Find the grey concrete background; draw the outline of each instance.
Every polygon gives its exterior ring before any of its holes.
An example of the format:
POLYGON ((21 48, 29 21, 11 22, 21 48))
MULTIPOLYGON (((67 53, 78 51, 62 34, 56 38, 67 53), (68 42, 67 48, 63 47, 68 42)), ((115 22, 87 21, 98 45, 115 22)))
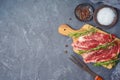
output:
MULTIPOLYGON (((0 80, 92 80, 92 77, 87 73, 81 69, 80 69, 75 65, 68 59, 69 55, 73 53, 71 45, 72 40, 70 38, 59 35, 57 30, 58 30, 59 25, 64 23, 68 24, 74 28, 79 29, 84 23, 77 20, 74 15, 74 10, 77 5, 84 2, 90 2, 87 0, 0 0, 0 80), (64 52, 66 49, 68 52, 66 55, 64 52), (66 48, 65 46, 67 43, 68 47, 66 48)), ((93 65, 89 64, 88 65, 91 69, 99 74, 106 80, 110 80, 111 75, 114 70, 114 67, 112 70, 108 70, 102 67, 94 67, 93 65)), ((113 33, 120 37, 119 31, 120 29, 120 22, 118 22, 116 26, 106 31, 113 33)), ((96 25, 92 20, 90 24, 96 25)), ((95 6, 96 7, 97 6, 93 4, 93 6, 95 6)))

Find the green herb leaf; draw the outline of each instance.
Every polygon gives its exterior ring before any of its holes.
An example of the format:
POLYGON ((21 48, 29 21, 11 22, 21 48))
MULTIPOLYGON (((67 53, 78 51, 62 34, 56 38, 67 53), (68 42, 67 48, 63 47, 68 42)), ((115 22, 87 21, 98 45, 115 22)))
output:
POLYGON ((91 29, 81 32, 70 33, 68 36, 71 37, 78 38, 78 37, 86 35, 90 33, 94 33, 98 30, 95 28, 91 28, 91 29))
POLYGON ((111 43, 102 44, 104 45, 99 45, 96 47, 89 50, 79 50, 78 54, 79 53, 80 54, 87 53, 93 51, 99 50, 102 49, 106 49, 110 46, 115 46, 114 42, 109 42, 111 43))
POLYGON ((119 58, 117 59, 111 60, 103 62, 98 62, 93 65, 96 66, 108 65, 112 63, 117 63, 120 59, 119 58))
POLYGON ((77 53, 82 54, 87 52, 87 50, 86 50, 79 50, 79 52, 77 53))
POLYGON ((95 48, 90 49, 93 51, 94 50, 106 49, 110 46, 115 46, 114 42, 109 42, 111 43, 102 44, 104 45, 99 45, 95 48))

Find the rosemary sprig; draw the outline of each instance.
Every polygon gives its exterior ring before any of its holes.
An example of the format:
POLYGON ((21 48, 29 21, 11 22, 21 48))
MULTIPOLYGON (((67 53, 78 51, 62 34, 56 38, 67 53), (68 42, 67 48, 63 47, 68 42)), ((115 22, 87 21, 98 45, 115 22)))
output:
POLYGON ((110 46, 115 46, 114 42, 109 42, 111 43, 107 43, 103 45, 99 45, 95 48, 90 49, 93 51, 95 50, 106 49, 110 46))
POLYGON ((119 62, 120 58, 117 58, 117 59, 106 61, 102 62, 98 62, 93 65, 95 66, 99 66, 106 65, 106 66, 112 63, 116 63, 119 62))
POLYGON ((99 45, 96 47, 89 50, 79 50, 79 54, 87 53, 93 51, 99 50, 102 49, 106 49, 110 46, 115 46, 114 42, 109 42, 111 43, 102 44, 104 45, 99 45))
POLYGON ((86 35, 90 33, 94 33, 98 30, 95 28, 91 28, 91 29, 83 31, 84 32, 77 32, 71 33, 67 36, 71 37, 78 38, 78 37, 86 35))

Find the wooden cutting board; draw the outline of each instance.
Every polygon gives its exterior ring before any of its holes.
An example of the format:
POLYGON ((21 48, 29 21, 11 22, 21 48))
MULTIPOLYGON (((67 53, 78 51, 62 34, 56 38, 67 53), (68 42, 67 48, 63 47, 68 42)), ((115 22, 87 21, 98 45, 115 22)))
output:
MULTIPOLYGON (((68 25, 67 24, 63 24, 59 26, 58 31, 61 35, 68 36, 69 38, 69 34, 72 33, 85 31, 90 29, 91 28, 96 28, 98 32, 104 33, 107 34, 109 34, 91 25, 87 24, 83 25, 80 29, 76 30, 72 28, 68 25)), ((77 41, 78 38, 76 38, 72 37, 73 42, 77 41)), ((77 53, 78 53, 78 51, 74 49, 72 50, 77 53)))
MULTIPOLYGON (((69 38, 69 34, 72 33, 80 32, 88 30, 92 28, 94 28, 98 31, 96 32, 100 32, 106 34, 110 34, 108 33, 93 26, 88 24, 83 25, 80 29, 76 30, 72 28, 68 25, 67 24, 63 24, 59 26, 58 31, 61 35, 68 36, 69 38)), ((113 64, 109 64, 108 66, 104 65, 102 66, 105 67, 109 69, 110 69, 115 65, 113 64)), ((73 41, 74 42, 78 40, 78 38, 71 37, 73 41)), ((79 53, 79 51, 74 49, 73 47, 73 50, 75 53, 79 53)), ((119 42, 120 42, 120 39, 119 38, 115 38, 116 41, 119 42)), ((117 58, 117 57, 116 56, 116 58, 117 58)))

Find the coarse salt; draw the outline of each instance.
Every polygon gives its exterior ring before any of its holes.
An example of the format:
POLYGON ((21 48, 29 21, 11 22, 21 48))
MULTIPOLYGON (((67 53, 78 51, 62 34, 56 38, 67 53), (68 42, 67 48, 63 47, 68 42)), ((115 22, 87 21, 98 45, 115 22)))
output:
POLYGON ((113 21, 115 17, 116 16, 114 11, 110 8, 106 7, 107 8, 103 8, 98 11, 97 15, 97 19, 100 24, 105 25, 106 25, 106 26, 111 24, 113 21))

